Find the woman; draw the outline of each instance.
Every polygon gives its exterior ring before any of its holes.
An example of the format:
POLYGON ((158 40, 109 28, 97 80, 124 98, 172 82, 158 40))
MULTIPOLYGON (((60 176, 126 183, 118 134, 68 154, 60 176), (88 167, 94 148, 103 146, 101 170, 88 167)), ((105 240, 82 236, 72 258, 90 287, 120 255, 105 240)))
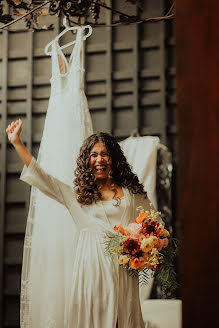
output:
POLYGON ((69 211, 78 230, 78 241, 74 269, 72 273, 71 296, 71 301, 68 308, 68 318, 63 328, 112 328, 116 327, 123 328, 143 328, 144 324, 140 307, 138 281, 128 275, 118 264, 104 254, 104 236, 107 231, 111 231, 115 225, 127 225, 137 218, 136 208, 141 205, 147 210, 151 207, 147 195, 135 174, 133 174, 115 138, 105 133, 99 133, 92 135, 85 140, 78 156, 74 189, 70 186, 60 181, 42 170, 36 161, 23 144, 19 137, 22 129, 22 120, 10 123, 6 130, 8 138, 25 164, 20 179, 37 188, 47 195, 65 206, 69 211))

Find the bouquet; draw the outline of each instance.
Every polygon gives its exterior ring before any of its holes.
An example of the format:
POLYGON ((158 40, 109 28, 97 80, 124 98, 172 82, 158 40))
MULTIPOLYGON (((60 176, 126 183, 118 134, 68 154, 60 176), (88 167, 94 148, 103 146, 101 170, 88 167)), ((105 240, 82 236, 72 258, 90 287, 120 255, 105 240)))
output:
POLYGON ((150 270, 153 270, 151 272, 159 282, 164 293, 168 290, 174 291, 177 287, 176 275, 174 269, 174 259, 177 254, 177 240, 170 237, 169 232, 165 229, 163 224, 159 223, 160 213, 151 208, 149 211, 145 211, 140 205, 137 209, 140 213, 133 223, 130 223, 126 228, 121 225, 114 227, 114 233, 107 233, 105 239, 105 251, 112 257, 118 259, 119 264, 133 276, 140 278, 140 283, 147 283, 150 270))

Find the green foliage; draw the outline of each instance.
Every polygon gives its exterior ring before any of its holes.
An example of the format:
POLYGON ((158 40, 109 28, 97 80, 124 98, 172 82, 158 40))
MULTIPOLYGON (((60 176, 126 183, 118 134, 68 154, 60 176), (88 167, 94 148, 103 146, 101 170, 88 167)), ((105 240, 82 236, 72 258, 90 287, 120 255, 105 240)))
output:
POLYGON ((135 270, 131 268, 131 267, 127 265, 128 266, 119 265, 125 270, 126 270, 127 273, 132 277, 136 279, 138 279, 139 275, 139 273, 135 270))
POLYGON ((173 292, 178 288, 178 284, 175 269, 175 262, 176 258, 178 255, 178 249, 179 244, 177 239, 175 238, 169 238, 169 243, 167 247, 161 250, 160 255, 164 256, 163 257, 163 262, 160 266, 159 268, 154 271, 155 280, 161 285, 162 292, 165 294, 168 292, 173 292))
POLYGON ((139 273, 139 284, 140 286, 145 285, 149 284, 148 283, 149 277, 149 271, 146 267, 142 272, 139 273))
POLYGON ((120 244, 123 238, 123 237, 120 232, 116 231, 118 232, 113 233, 109 232, 107 232, 105 238, 104 237, 105 253, 106 255, 110 255, 112 259, 113 258, 117 257, 118 251, 119 253, 120 244))

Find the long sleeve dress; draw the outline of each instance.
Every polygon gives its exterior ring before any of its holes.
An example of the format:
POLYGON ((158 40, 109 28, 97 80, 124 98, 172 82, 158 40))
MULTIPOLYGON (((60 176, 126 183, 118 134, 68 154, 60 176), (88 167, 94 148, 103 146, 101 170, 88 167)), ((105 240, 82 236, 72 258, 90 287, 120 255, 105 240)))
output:
POLYGON ((70 186, 60 181, 44 171, 33 157, 28 167, 24 166, 21 174, 20 179, 28 184, 37 188, 46 195, 59 202, 67 208, 78 231, 77 245, 74 251, 75 256, 74 261, 74 268, 71 273, 70 300, 66 313, 64 327, 58 328, 115 328, 118 319, 119 328, 141 328, 145 327, 142 316, 139 295, 138 281, 134 278, 129 276, 126 271, 119 266, 117 262, 112 261, 104 252, 103 237, 107 231, 113 231, 113 225, 118 224, 127 225, 135 220, 138 214, 135 209, 141 204, 148 211, 150 201, 139 194, 135 195, 130 193, 127 188, 123 188, 124 194, 124 199, 122 199, 121 206, 115 207, 112 202, 108 202, 99 201, 91 205, 82 205, 78 203, 74 189, 70 186))

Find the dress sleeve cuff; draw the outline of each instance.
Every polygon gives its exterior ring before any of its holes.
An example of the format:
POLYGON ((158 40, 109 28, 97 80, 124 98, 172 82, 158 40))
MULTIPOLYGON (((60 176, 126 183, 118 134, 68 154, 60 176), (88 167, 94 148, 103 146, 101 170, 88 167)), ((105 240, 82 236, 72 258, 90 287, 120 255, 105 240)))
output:
POLYGON ((31 161, 28 167, 25 164, 24 166, 21 173, 20 178, 20 180, 25 181, 26 181, 26 178, 31 175, 31 172, 33 172, 35 167, 37 163, 37 162, 35 158, 36 157, 32 157, 31 161))

